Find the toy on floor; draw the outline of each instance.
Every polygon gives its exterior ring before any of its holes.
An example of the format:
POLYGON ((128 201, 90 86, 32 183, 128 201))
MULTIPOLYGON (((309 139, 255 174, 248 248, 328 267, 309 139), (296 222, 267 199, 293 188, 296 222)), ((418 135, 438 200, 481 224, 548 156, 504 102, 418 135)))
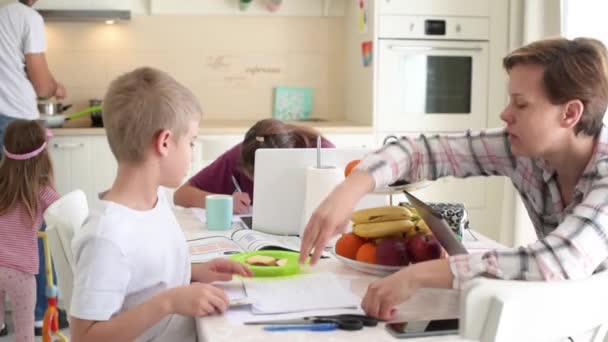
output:
POLYGON ((68 342, 67 337, 59 331, 59 324, 58 320, 59 316, 59 312, 57 306, 57 288, 54 284, 53 279, 52 265, 50 251, 48 244, 48 238, 46 232, 38 232, 38 236, 42 239, 45 258, 45 269, 47 281, 46 291, 47 301, 47 309, 43 318, 42 337, 42 342, 68 342))

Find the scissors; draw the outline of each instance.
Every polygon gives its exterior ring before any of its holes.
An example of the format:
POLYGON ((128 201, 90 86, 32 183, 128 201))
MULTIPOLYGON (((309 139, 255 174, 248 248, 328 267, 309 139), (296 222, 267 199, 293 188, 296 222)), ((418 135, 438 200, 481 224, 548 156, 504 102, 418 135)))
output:
POLYGON ((310 316, 293 319, 281 320, 272 320, 264 321, 246 322, 245 325, 306 325, 315 324, 332 323, 336 324, 338 329, 351 331, 364 329, 362 327, 374 327, 378 324, 378 320, 372 317, 363 315, 353 314, 342 314, 340 315, 318 316, 310 316))

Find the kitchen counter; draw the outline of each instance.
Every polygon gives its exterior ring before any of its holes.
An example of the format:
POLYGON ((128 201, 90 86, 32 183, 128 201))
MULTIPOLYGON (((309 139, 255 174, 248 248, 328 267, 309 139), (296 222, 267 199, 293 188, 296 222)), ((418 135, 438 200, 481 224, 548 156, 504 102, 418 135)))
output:
MULTIPOLYGON (((342 120, 344 121, 293 121, 287 123, 312 127, 318 130, 323 134, 373 134, 373 126, 342 120)), ((257 120, 203 120, 198 134, 205 135, 213 135, 244 134, 257 120)), ((86 118, 66 122, 65 127, 52 129, 53 134, 57 136, 77 136, 100 135, 105 135, 105 128, 100 128, 90 127, 90 121, 86 118)))

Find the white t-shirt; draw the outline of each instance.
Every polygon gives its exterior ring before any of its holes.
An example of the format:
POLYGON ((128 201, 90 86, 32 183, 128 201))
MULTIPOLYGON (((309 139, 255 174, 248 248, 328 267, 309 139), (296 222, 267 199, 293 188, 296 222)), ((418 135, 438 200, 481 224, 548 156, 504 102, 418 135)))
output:
MULTIPOLYGON (((137 211, 113 202, 100 200, 94 203, 91 213, 80 231, 76 232, 72 245, 75 262, 74 287, 70 314, 75 317, 87 320, 104 321, 139 304, 166 289, 189 284, 191 279, 191 266, 186 240, 168 203, 163 191, 159 189, 157 205, 149 211, 137 211)), ((194 318, 170 314, 145 332, 137 341, 196 341, 196 332, 194 318)))
POLYGON ((43 19, 37 11, 16 1, 0 8, 0 114, 11 117, 27 119, 35 119, 39 117, 37 108, 36 93, 25 71, 25 54, 31 54, 42 53, 46 50, 44 24, 43 19))

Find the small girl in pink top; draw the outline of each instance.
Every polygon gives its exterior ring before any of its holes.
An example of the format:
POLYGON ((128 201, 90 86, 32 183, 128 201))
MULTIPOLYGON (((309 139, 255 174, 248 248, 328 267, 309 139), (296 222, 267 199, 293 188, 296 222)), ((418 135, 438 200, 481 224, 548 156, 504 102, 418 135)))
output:
POLYGON ((47 149, 47 130, 37 121, 15 120, 7 126, 4 136, 4 145, 0 162, 0 330, 4 321, 4 297, 6 293, 11 300, 16 341, 34 341, 34 309, 36 298, 35 276, 38 272, 38 264, 37 233, 42 224, 42 215, 49 205, 60 197, 53 188, 53 175, 51 162, 47 149))

